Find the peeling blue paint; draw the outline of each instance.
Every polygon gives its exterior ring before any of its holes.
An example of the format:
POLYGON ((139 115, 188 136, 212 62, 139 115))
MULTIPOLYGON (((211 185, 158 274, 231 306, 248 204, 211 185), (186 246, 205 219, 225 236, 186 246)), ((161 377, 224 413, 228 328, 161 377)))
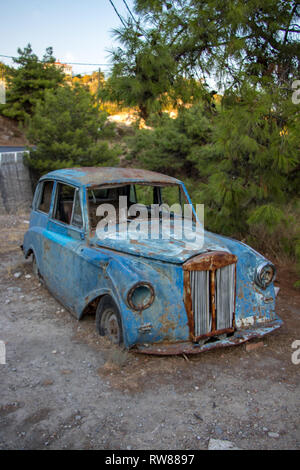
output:
POLYGON ((265 289, 260 288, 253 280, 257 266, 266 260, 263 256, 241 242, 205 231, 203 245, 185 240, 163 240, 139 239, 134 241, 113 239, 100 240, 93 234, 89 234, 87 207, 86 188, 103 184, 145 181, 154 183, 181 184, 186 193, 184 185, 177 179, 156 173, 137 170, 112 168, 58 170, 45 175, 41 180, 51 180, 64 182, 76 186, 79 190, 84 219, 84 227, 79 229, 58 221, 52 217, 56 184, 54 187, 49 215, 38 211, 33 203, 29 229, 25 234, 23 246, 25 257, 34 252, 40 274, 51 292, 80 320, 87 306, 102 295, 107 294, 113 298, 120 311, 125 347, 137 346, 145 352, 162 350, 188 352, 198 352, 216 347, 231 345, 269 333, 280 326, 282 322, 275 312, 275 295, 273 282, 265 289), (197 255, 210 251, 223 251, 237 256, 235 321, 237 329, 233 337, 227 337, 200 346, 190 344, 190 332, 184 298, 183 263, 197 255), (155 297, 151 306, 140 312, 131 309, 126 298, 130 289, 137 282, 150 282, 154 289, 155 297), (143 324, 152 326, 143 329, 143 324), (166 343, 173 346, 165 347, 166 343))

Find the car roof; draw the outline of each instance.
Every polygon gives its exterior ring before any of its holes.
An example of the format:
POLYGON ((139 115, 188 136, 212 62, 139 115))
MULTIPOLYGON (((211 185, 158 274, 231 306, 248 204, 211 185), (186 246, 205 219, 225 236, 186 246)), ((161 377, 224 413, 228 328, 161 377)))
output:
POLYGON ((68 183, 77 185, 92 186, 114 183, 126 183, 135 182, 154 183, 179 184, 180 180, 163 174, 147 170, 128 168, 102 167, 83 167, 79 168, 71 168, 56 170, 48 173, 41 178, 42 180, 51 178, 52 179, 62 180, 68 183))

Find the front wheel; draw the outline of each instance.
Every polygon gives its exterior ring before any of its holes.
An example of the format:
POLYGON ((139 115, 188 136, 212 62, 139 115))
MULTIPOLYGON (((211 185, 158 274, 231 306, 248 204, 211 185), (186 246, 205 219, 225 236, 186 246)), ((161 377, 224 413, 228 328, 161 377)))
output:
POLYGON ((110 296, 106 295, 100 300, 97 308, 96 315, 96 326, 97 330, 101 336, 106 336, 114 344, 119 345, 123 345, 123 336, 121 320, 120 314, 118 308, 115 303, 110 296))

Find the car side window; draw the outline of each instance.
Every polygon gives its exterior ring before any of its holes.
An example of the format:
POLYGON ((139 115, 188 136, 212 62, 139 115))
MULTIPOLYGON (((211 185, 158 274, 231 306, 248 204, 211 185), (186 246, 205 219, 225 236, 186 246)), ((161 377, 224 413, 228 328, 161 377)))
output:
POLYGON ((53 181, 46 181, 42 183, 42 186, 39 200, 37 206, 37 210, 41 211, 48 214, 50 209, 51 201, 53 186, 53 181))
POLYGON ((73 225, 79 228, 83 226, 82 214, 79 195, 79 190, 74 187, 60 183, 58 183, 57 186, 56 200, 56 204, 54 214, 54 219, 58 220, 65 223, 69 225, 73 225))
POLYGON ((79 228, 81 228, 83 225, 83 221, 81 208, 79 194, 79 190, 75 190, 74 204, 72 220, 71 219, 71 224, 79 228))

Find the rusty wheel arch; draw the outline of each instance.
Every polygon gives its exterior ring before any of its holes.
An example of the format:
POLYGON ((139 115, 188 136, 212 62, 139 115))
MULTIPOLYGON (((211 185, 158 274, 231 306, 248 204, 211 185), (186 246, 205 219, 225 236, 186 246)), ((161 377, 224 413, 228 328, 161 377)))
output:
POLYGON ((80 320, 84 318, 85 316, 90 315, 96 315, 96 311, 99 303, 102 298, 106 295, 110 297, 117 306, 120 311, 119 303, 112 294, 108 291, 103 291, 105 292, 100 293, 86 304, 80 315, 78 319, 80 320))
POLYGON ((104 294, 101 294, 89 302, 85 307, 81 313, 79 320, 81 320, 85 317, 89 315, 91 315, 95 316, 98 305, 102 297, 108 294, 102 293, 104 294))

